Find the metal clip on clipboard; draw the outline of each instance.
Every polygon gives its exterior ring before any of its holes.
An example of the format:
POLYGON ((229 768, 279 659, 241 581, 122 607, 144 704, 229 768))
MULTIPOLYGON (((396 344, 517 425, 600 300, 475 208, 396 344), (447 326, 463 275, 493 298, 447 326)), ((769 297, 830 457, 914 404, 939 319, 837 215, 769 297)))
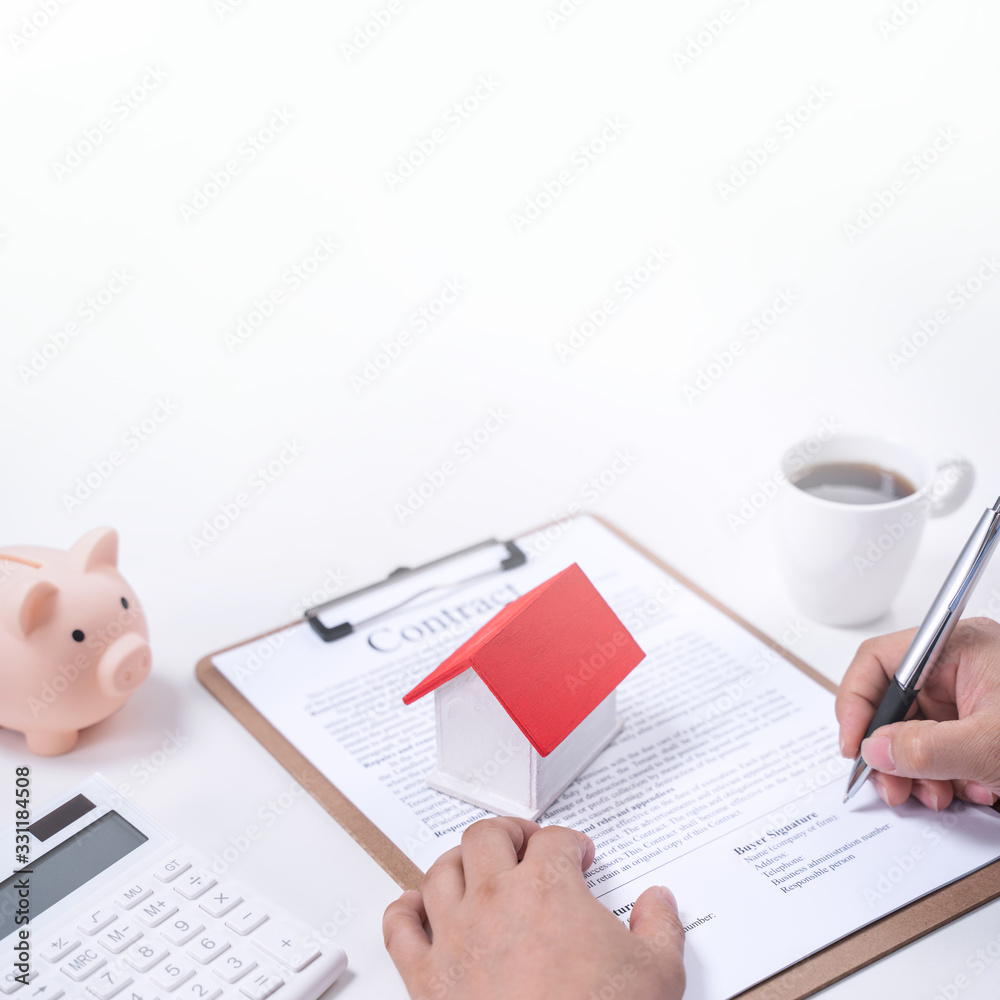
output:
POLYGON ((327 643, 348 636, 356 629, 393 613, 417 599, 438 590, 445 590, 466 585, 491 575, 519 567, 526 562, 527 557, 514 541, 502 542, 490 539, 416 567, 401 567, 390 573, 386 579, 308 609, 304 615, 316 633, 327 643), (343 603, 356 600, 388 586, 402 583, 423 574, 426 582, 438 570, 458 561, 466 562, 465 576, 431 584, 413 592, 388 608, 383 608, 357 621, 344 621, 328 625, 330 610, 343 603))

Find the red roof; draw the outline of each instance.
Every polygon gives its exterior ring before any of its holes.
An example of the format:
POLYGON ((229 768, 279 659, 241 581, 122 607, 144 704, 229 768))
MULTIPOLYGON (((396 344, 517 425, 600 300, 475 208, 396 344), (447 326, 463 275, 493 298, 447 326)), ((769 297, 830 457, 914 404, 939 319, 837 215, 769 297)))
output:
POLYGON ((402 699, 408 705, 472 667, 541 756, 548 756, 617 686, 646 655, 576 563, 509 604, 402 699))

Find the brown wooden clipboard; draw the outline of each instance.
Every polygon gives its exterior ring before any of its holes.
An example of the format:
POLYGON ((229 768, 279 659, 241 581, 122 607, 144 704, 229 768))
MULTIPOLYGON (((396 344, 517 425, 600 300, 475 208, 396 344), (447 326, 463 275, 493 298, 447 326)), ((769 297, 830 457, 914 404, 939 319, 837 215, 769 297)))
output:
MULTIPOLYGON (((1000 895, 1000 864, 999 860, 872 923, 738 995, 740 1000, 801 1000, 1000 895)), ((402 888, 418 888, 424 874, 394 843, 299 752, 214 666, 211 660, 219 654, 256 641, 289 627, 285 625, 209 654, 197 663, 196 677, 402 888)), ((599 515, 590 515, 646 558, 722 612, 824 688, 836 693, 836 685, 599 515)), ((551 525, 525 532, 522 538, 551 525)))

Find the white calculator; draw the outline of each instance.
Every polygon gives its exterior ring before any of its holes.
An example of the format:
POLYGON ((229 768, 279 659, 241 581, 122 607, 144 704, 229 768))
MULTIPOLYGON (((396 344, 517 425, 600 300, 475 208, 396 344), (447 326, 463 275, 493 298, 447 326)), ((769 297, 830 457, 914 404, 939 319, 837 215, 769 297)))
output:
POLYGON ((215 876, 204 859, 183 845, 115 791, 100 775, 94 776, 41 809, 31 808, 25 839, 24 819, 0 835, 3 866, 12 874, 0 884, 0 1000, 187 1000, 315 1000, 344 972, 347 956, 268 900, 229 876, 215 876), (28 849, 27 865, 19 864, 17 832, 28 849))

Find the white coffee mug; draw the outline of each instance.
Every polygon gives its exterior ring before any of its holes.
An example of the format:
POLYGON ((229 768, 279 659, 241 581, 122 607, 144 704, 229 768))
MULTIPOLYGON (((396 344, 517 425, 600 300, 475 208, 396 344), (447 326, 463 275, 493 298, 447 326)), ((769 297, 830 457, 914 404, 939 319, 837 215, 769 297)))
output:
POLYGON ((972 464, 962 457, 935 463, 918 451, 892 439, 840 433, 823 442, 814 437, 796 444, 784 455, 781 470, 785 478, 779 497, 779 546, 782 569, 794 601, 808 617, 834 626, 858 625, 872 621, 887 612, 912 564, 926 519, 951 514, 969 497, 975 479, 972 464), (830 463, 854 463, 874 465, 898 474, 915 487, 913 492, 899 499, 873 503, 851 503, 821 498, 793 484, 807 469, 830 463))

